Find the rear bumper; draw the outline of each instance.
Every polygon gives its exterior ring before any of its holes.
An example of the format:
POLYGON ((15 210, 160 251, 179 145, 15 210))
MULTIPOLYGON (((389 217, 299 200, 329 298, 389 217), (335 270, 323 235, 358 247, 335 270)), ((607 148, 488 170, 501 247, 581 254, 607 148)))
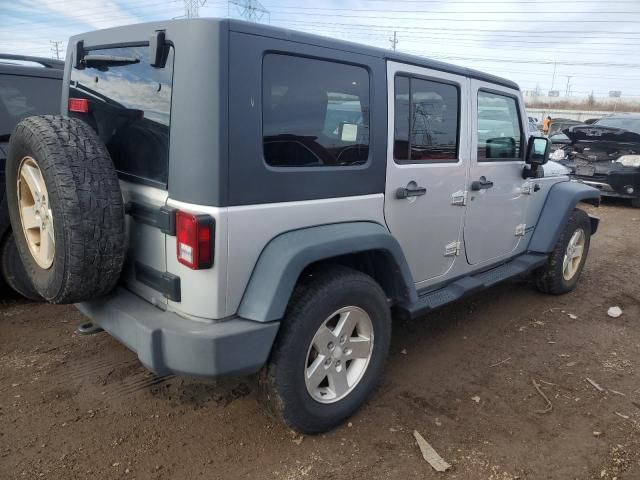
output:
POLYGON ((77 304, 77 308, 95 323, 136 353, 143 365, 159 375, 180 374, 208 377, 229 374, 242 375, 256 372, 266 362, 278 329, 279 322, 262 323, 235 317, 215 322, 207 322, 190 320, 169 312, 162 311, 125 289, 117 288, 111 295, 102 298, 77 304))

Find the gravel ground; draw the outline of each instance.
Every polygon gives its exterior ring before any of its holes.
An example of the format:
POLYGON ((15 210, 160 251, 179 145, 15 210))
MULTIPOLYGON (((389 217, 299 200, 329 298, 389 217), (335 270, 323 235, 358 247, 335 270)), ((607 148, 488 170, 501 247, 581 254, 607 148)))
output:
POLYGON ((640 479, 640 273, 640 211, 629 208, 625 202, 608 202, 596 212, 602 219, 601 230, 593 239, 590 257, 579 287, 571 294, 557 298, 540 294, 524 281, 505 284, 413 322, 395 322, 391 353, 383 387, 349 423, 323 436, 301 437, 269 419, 257 402, 251 377, 206 381, 174 377, 158 378, 146 371, 131 352, 104 333, 86 337, 74 332, 83 317, 72 307, 25 303, 5 292, 0 302, 0 478, 99 479, 236 479, 386 479, 640 479), (411 432, 418 430, 453 468, 438 475, 422 458, 411 432), (534 379, 553 406, 549 413, 537 413, 548 405, 532 384, 534 379), (608 307, 621 306, 624 315, 616 319, 606 316, 608 307), (587 379, 604 389, 599 392, 587 379))

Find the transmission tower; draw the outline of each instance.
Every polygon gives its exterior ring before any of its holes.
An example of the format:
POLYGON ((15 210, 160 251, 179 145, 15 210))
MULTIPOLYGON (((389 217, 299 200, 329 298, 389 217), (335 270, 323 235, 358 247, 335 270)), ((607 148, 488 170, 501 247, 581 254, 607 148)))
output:
POLYGON ((52 54, 52 58, 59 60, 61 60, 61 58, 63 47, 63 42, 61 41, 50 41, 51 47, 50 47, 52 54))
POLYGON ((185 18, 199 18, 199 8, 205 5, 207 0, 184 0, 185 14, 185 18))
POLYGON ((248 21, 255 22, 259 22, 266 17, 268 22, 270 21, 270 12, 257 0, 228 0, 228 3, 236 6, 241 17, 248 21))

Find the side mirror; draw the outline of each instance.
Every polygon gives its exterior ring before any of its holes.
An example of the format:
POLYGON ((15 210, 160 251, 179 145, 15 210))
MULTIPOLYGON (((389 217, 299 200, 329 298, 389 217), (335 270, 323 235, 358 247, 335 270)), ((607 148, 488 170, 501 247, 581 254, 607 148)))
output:
POLYGON ((543 165, 547 163, 549 159, 550 149, 551 145, 549 140, 547 138, 530 136, 527 148, 526 163, 533 167, 543 165))

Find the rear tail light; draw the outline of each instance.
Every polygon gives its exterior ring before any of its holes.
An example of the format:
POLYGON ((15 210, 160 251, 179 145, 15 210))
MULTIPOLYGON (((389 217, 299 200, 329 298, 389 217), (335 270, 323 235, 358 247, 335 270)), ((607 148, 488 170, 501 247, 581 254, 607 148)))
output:
POLYGON ((178 211, 176 217, 177 258, 180 263, 194 270, 210 268, 213 264, 214 246, 214 219, 207 215, 199 215, 178 211))
POLYGON ((70 112, 83 113, 89 113, 89 103, 87 99, 81 98, 69 98, 68 103, 68 109, 70 112))

